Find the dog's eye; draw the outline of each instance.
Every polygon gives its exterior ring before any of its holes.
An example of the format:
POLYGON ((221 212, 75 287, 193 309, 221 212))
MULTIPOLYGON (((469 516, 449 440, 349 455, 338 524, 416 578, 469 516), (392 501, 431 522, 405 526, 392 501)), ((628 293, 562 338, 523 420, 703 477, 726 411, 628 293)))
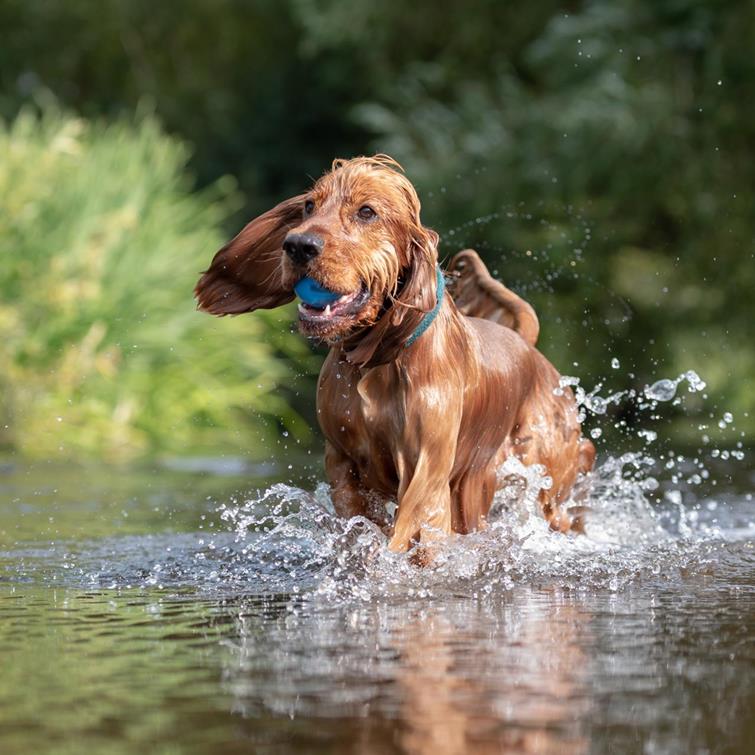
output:
POLYGON ((371 207, 367 205, 363 205, 358 211, 358 215, 360 219, 365 220, 371 220, 375 218, 377 214, 371 207))
POLYGON ((309 215, 314 211, 315 205, 313 200, 310 199, 305 201, 304 206, 304 214, 309 215))

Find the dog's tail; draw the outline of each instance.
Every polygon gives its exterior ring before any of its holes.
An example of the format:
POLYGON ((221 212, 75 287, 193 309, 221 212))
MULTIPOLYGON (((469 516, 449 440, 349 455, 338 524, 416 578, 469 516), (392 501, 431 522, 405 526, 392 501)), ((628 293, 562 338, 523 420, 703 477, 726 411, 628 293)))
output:
POLYGON ((455 254, 448 266, 448 287, 458 309, 465 315, 490 320, 510 328, 516 332, 530 345, 535 346, 539 333, 539 321, 532 306, 491 276, 486 266, 474 250, 467 249, 455 254))

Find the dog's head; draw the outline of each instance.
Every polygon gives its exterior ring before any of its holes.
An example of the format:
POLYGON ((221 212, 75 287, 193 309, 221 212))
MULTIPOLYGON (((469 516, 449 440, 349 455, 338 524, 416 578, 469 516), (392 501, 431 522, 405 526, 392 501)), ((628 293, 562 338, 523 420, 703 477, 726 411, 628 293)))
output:
POLYGON ((302 333, 330 342, 344 339, 356 362, 364 363, 373 358, 379 345, 396 345, 410 336, 425 313, 435 307, 436 297, 437 234, 420 223, 420 204, 416 191, 397 163, 385 155, 334 161, 331 171, 319 179, 309 192, 289 199, 248 224, 237 237, 219 251, 195 288, 200 308, 216 315, 233 314, 278 306, 294 299, 294 287, 305 278, 332 293, 328 302, 312 301, 299 304, 299 323, 302 333))

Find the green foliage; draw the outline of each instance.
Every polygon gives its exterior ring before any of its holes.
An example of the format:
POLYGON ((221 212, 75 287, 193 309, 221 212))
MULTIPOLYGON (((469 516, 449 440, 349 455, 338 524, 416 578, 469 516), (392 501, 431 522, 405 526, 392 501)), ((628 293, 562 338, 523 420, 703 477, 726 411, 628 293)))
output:
MULTIPOLYGON (((752 306, 748 295, 754 284, 755 164, 749 157, 755 138, 755 71, 750 50, 755 17, 753 4, 678 0, 664 4, 637 0, 601 0, 580 4, 575 12, 531 11, 528 33, 504 34, 500 49, 494 48, 507 19, 521 7, 499 8, 497 23, 483 23, 481 18, 456 18, 461 39, 474 27, 474 48, 490 54, 461 61, 454 40, 432 57, 422 58, 454 13, 443 14, 418 34, 417 43, 389 59, 378 48, 392 37, 369 25, 360 43, 373 40, 370 58, 375 81, 396 71, 378 97, 355 108, 356 118, 376 134, 372 144, 402 161, 426 198, 425 218, 441 231, 447 255, 464 246, 477 247, 502 277, 532 300, 543 322, 542 347, 563 371, 579 373, 588 383, 610 376, 610 358, 618 357, 639 388, 659 377, 696 369, 707 379, 713 399, 702 413, 733 411, 740 429, 755 433, 755 346, 751 338, 752 306)), ((333 44, 333 23, 321 22, 321 45, 333 44)), ((322 4, 330 15, 344 11, 338 3, 322 4)), ((398 26, 407 20, 388 11, 385 16, 398 26)), ((352 25, 348 44, 359 44, 352 25)))
POLYGON ((202 185, 228 173, 236 176, 247 196, 247 214, 235 216, 236 224, 267 207, 268 196, 286 196, 299 191, 310 175, 318 175, 335 155, 352 153, 364 144, 363 135, 346 117, 354 96, 353 79, 359 72, 348 56, 335 51, 313 56, 302 51, 302 28, 290 0, 181 0, 180 4, 147 0, 0 0, 0 112, 12 117, 19 103, 41 89, 50 89, 62 103, 86 116, 130 114, 145 100, 153 104, 166 129, 190 141, 195 152, 191 165, 202 185))
POLYGON ((188 154, 185 144, 164 134, 152 116, 106 124, 69 116, 50 108, 40 117, 27 110, 0 131, 0 363, 2 437, 6 446, 39 456, 95 455, 118 459, 155 451, 178 452, 251 448, 259 454, 273 437, 278 417, 301 429, 276 386, 291 375, 278 350, 295 360, 307 354, 298 337, 285 333, 285 313, 219 321, 195 311, 191 293, 199 272, 225 238, 219 227, 236 202, 232 180, 226 178, 203 192, 193 193, 184 169, 188 154), (244 427, 243 438, 233 432, 244 427))
MULTIPOLYGON (((421 191, 424 221, 441 231, 446 256, 464 246, 475 246, 501 277, 533 302, 542 320, 542 347, 562 371, 580 374, 587 384, 615 375, 610 387, 638 386, 694 368, 709 382, 710 402, 700 406, 700 424, 712 425, 727 410, 735 413, 737 428, 755 440, 755 347, 751 338, 755 185, 755 56, 755 5, 744 0, 594 0, 565 4, 550 0, 527 4, 476 0, 466 2, 335 0, 185 0, 180 7, 141 0, 0 1, 0 111, 11 119, 26 101, 46 91, 84 117, 126 118, 148 101, 168 131, 188 140, 196 149, 190 165, 204 187, 231 173, 244 193, 233 216, 225 202, 213 217, 212 228, 225 221, 228 236, 250 217, 305 186, 337 157, 384 150, 399 158, 421 191), (614 356, 623 366, 618 374, 609 367, 614 356)), ((266 328, 258 316, 222 328, 266 328)), ((228 372, 223 391, 240 391, 234 372, 228 372)), ((678 423, 698 438, 697 421, 678 423)), ((258 336, 273 337, 275 327, 258 336)))

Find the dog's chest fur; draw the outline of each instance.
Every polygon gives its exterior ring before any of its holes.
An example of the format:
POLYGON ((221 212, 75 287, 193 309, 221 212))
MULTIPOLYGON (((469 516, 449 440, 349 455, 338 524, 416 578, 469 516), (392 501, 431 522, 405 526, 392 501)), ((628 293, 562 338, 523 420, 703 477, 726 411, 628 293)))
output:
POLYGON ((332 350, 328 356, 321 371, 318 383, 317 400, 318 421, 327 440, 352 460, 363 486, 390 496, 395 494, 398 484, 398 477, 394 462, 394 439, 401 436, 401 428, 404 409, 402 391, 389 389, 390 377, 387 373, 395 370, 395 365, 387 365, 364 372, 344 360, 338 351, 332 350), (377 392, 373 388, 377 382, 381 386, 377 392))

